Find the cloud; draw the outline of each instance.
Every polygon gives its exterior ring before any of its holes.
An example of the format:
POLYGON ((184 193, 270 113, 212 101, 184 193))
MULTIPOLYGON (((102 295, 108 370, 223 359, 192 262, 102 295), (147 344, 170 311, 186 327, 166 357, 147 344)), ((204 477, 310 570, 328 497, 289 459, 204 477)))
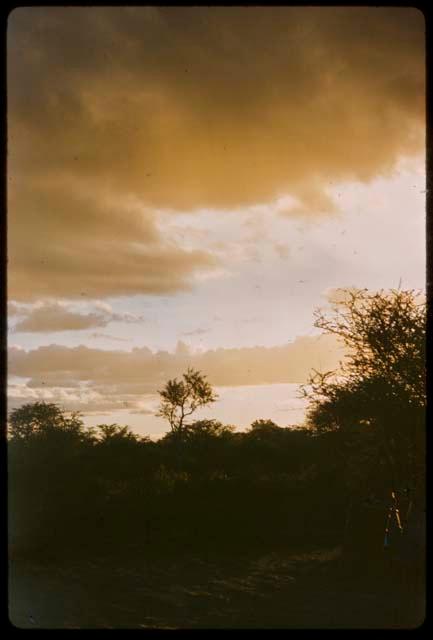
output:
POLYGON ((25 315, 28 311, 27 305, 23 305, 11 300, 8 300, 7 305, 7 315, 10 317, 25 315))
POLYGON ((347 286, 342 288, 340 287, 335 288, 333 287, 326 289, 321 295, 332 305, 339 305, 351 299, 350 298, 351 294, 356 294, 360 289, 356 287, 352 286, 347 286))
POLYGON ((185 332, 184 332, 180 335, 187 336, 198 336, 203 335, 209 332, 211 330, 208 328, 197 328, 197 329, 185 332))
POLYGON ((231 386, 305 382, 312 368, 329 370, 337 367, 343 353, 333 336, 322 335, 315 337, 301 336, 291 343, 281 346, 222 349, 194 352, 180 341, 174 353, 163 351, 154 352, 146 347, 135 348, 130 351, 104 350, 81 346, 73 348, 56 345, 43 346, 29 351, 14 347, 9 348, 8 375, 28 380, 20 386, 23 397, 28 390, 30 399, 43 393, 64 399, 68 408, 81 401, 82 411, 87 406, 93 411, 97 402, 97 409, 143 409, 142 403, 164 385, 167 380, 179 376, 190 366, 205 372, 210 382, 217 386, 231 386))
POLYGON ((201 250, 185 250, 162 236, 155 226, 153 215, 127 201, 121 203, 102 195, 81 193, 78 185, 70 194, 67 186, 57 184, 42 187, 18 184, 9 189, 8 272, 8 288, 10 297, 19 300, 35 300, 52 297, 61 298, 84 299, 142 293, 170 293, 189 288, 196 270, 206 271, 216 267, 216 257, 201 250))
POLYGON ((24 315, 24 318, 13 325, 12 330, 15 333, 21 332, 38 333, 86 330, 99 327, 104 327, 113 322, 141 322, 145 318, 129 313, 113 313, 109 305, 98 304, 96 312, 84 314, 70 309, 65 303, 53 302, 45 302, 32 306, 18 305, 11 301, 8 306, 11 315, 24 315))
POLYGON ((98 332, 94 332, 96 333, 92 333, 90 337, 93 338, 101 338, 119 342, 130 342, 130 338, 126 338, 98 332))
MULTIPOLYGON (((343 288, 327 288, 322 294, 329 304, 337 307, 343 305, 351 300, 351 297, 364 291, 368 296, 380 292, 378 291, 374 292, 370 291, 366 288, 362 289, 357 287, 352 286, 348 286, 343 288)), ((426 299, 425 291, 421 289, 413 289, 414 295, 416 295, 420 304, 425 303, 426 299)), ((381 295, 387 297, 392 297, 392 293, 393 289, 389 289, 387 290, 380 290, 381 295)), ((401 279, 399 285, 394 291, 400 289, 402 284, 401 279)))
POLYGON ((26 403, 40 401, 53 402, 59 405, 67 411, 78 411, 83 412, 87 415, 105 415, 110 416, 114 412, 131 411, 142 414, 149 414, 154 413, 150 407, 146 405, 142 398, 124 393, 118 393, 113 397, 87 388, 83 385, 77 386, 57 386, 48 388, 21 384, 13 384, 8 386, 8 407, 9 411, 26 403))
POLYGON ((328 185, 346 180, 368 181, 391 170, 400 157, 424 151, 424 26, 421 12, 411 8, 239 7, 27 7, 14 10, 8 23, 8 137, 9 293, 16 301, 43 297, 101 297, 142 293, 173 293, 191 286, 196 276, 215 267, 216 256, 199 250, 191 251, 170 240, 157 225, 159 210, 230 209, 275 201, 290 194, 294 202, 285 209, 286 215, 319 216, 336 208, 328 185))
POLYGON ((279 256, 282 259, 286 259, 288 258, 290 254, 290 250, 287 244, 283 243, 275 243, 274 248, 276 252, 279 256))

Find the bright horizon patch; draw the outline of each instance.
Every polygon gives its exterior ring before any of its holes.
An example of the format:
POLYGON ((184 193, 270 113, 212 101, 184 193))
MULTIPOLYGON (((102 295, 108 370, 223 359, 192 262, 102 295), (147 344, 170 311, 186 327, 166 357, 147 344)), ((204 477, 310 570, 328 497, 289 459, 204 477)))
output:
MULTIPOLYGON (((193 361, 218 385, 278 384, 304 381, 311 366, 335 366, 339 351, 314 343, 313 309, 327 304, 327 291, 348 287, 425 289, 425 28, 421 12, 411 8, 191 7, 22 7, 9 14, 8 33, 8 294, 11 375, 22 375, 18 396, 11 396, 10 405, 43 394, 78 407, 114 413, 126 402, 139 411, 141 398, 193 361)), ((153 430, 150 416, 141 414, 153 430)))

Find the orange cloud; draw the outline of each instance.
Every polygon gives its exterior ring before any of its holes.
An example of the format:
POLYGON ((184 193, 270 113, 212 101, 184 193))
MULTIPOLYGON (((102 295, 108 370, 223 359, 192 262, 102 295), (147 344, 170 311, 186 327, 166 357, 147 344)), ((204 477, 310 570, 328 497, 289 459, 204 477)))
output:
POLYGON ((399 157, 424 150, 424 26, 421 12, 408 8, 182 7, 39 7, 15 9, 8 22, 8 147, 9 295, 15 298, 101 296, 172 292, 190 286, 196 273, 215 267, 215 257, 202 251, 189 252, 169 242, 154 225, 158 208, 189 210, 202 206, 230 208, 271 201, 289 193, 299 204, 288 209, 288 215, 316 215, 328 212, 335 206, 326 191, 330 182, 350 179, 367 180, 392 169, 399 157))
POLYGON ((139 322, 143 321, 143 317, 127 313, 120 314, 114 313, 109 309, 98 309, 90 313, 79 313, 70 309, 67 305, 56 302, 47 302, 31 307, 24 307, 24 305, 9 304, 9 314, 14 315, 25 316, 13 325, 11 329, 15 333, 22 332, 38 333, 84 330, 99 327, 104 327, 113 322, 139 322))
POLYGON ((217 386, 230 386, 281 383, 304 383, 312 369, 328 370, 336 368, 344 353, 333 336, 322 335, 315 337, 299 337, 292 343, 274 347, 263 347, 218 349, 201 352, 193 352, 181 341, 174 353, 163 351, 153 352, 147 348, 135 348, 130 351, 104 350, 81 346, 72 348, 56 345, 50 345, 27 351, 21 348, 11 347, 9 352, 8 375, 30 379, 22 388, 23 397, 28 390, 32 398, 35 393, 53 393, 55 389, 63 388, 72 390, 80 388, 91 398, 96 396, 99 402, 106 400, 110 402, 128 401, 130 409, 139 405, 144 396, 156 393, 168 379, 179 376, 191 365, 207 374, 210 382, 217 386))

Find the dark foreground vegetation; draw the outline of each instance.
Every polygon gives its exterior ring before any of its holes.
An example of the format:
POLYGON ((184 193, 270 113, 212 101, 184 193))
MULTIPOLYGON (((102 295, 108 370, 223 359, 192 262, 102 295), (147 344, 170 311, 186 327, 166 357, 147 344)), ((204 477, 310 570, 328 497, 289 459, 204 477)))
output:
POLYGON ((215 400, 211 387, 199 373, 189 370, 182 381, 170 381, 162 391, 161 413, 170 423, 170 432, 158 442, 136 436, 125 427, 104 425, 88 430, 78 415, 68 415, 55 405, 43 403, 28 404, 10 413, 9 464, 10 609, 12 622, 20 626, 65 627, 354 627, 415 627, 424 618, 424 554, 425 308, 410 291, 386 294, 348 293, 331 321, 319 315, 316 325, 342 336, 351 353, 338 379, 314 374, 307 388, 311 405, 305 428, 282 428, 267 420, 256 420, 244 434, 214 420, 185 421, 197 408, 215 400))

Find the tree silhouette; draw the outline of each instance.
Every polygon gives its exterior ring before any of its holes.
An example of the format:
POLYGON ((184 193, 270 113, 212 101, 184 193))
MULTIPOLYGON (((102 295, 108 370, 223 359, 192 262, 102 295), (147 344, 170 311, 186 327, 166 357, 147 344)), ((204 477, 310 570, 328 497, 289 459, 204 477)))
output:
POLYGON ((223 438, 232 435, 234 428, 232 425, 225 425, 218 421, 213 419, 202 419, 204 420, 199 420, 185 426, 185 432, 187 437, 196 441, 204 440, 205 441, 210 439, 223 438))
POLYGON ((59 406, 53 403, 37 402, 33 403, 27 403, 11 412, 9 418, 9 434, 11 439, 16 440, 26 440, 34 436, 43 436, 62 433, 80 437, 85 435, 84 424, 78 412, 72 412, 69 417, 65 413, 59 406))
POLYGON ((173 379, 168 381, 163 389, 157 392, 161 395, 161 402, 157 415, 164 418, 169 422, 172 432, 176 434, 182 434, 185 428, 185 418, 193 414, 198 408, 214 402, 217 398, 210 384, 202 373, 191 368, 190 367, 183 375, 181 380, 173 379))
POLYGON ((342 290, 344 295, 333 306, 331 314, 318 310, 315 314, 315 326, 338 337, 345 345, 347 352, 338 372, 312 373, 308 385, 303 387, 303 393, 311 402, 308 417, 309 424, 319 431, 353 429, 358 426, 374 433, 387 462, 394 484, 415 482, 423 467, 426 395, 425 351, 426 347, 426 304, 422 295, 413 291, 393 290, 374 293, 364 290, 342 290))
POLYGON ((115 444, 136 443, 141 439, 129 429, 128 426, 121 426, 115 423, 112 424, 103 424, 97 425, 96 429, 97 429, 99 438, 98 439, 101 444, 115 444))

